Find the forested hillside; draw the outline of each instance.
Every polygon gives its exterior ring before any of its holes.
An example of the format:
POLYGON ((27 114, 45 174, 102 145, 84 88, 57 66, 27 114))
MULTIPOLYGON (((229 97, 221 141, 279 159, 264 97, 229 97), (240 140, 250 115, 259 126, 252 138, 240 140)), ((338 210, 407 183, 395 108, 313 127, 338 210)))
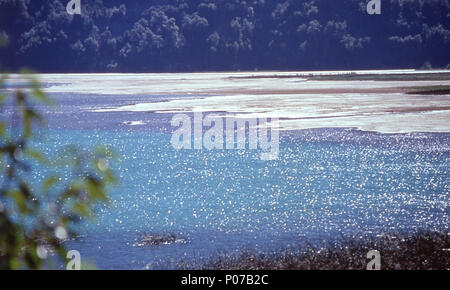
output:
POLYGON ((168 71, 243 70, 292 70, 411 68, 430 67, 446 67, 450 62, 450 2, 446 0, 381 0, 382 15, 368 15, 366 11, 367 1, 355 0, 286 0, 280 1, 258 0, 137 0, 133 1, 115 0, 81 0, 82 15, 69 15, 66 11, 67 0, 0 0, 0 33, 7 38, 9 45, 0 50, 0 64, 2 68, 15 69, 26 65, 42 72, 141 72, 168 71))

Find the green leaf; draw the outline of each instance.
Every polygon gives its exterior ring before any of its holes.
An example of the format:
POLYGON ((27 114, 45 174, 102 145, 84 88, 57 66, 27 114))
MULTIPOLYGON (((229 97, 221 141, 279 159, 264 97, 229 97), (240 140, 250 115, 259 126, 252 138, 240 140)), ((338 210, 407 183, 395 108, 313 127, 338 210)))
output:
POLYGON ((26 214, 30 212, 26 202, 27 199, 22 191, 17 190, 15 191, 14 191, 9 194, 14 200, 18 209, 21 214, 26 214))
POLYGON ((99 200, 106 201, 107 199, 107 197, 103 190, 101 186, 101 184, 93 182, 94 181, 89 180, 87 183, 87 189, 89 193, 92 200, 99 200))
POLYGON ((52 176, 48 178, 43 182, 43 183, 41 187, 43 191, 47 191, 59 181, 57 177, 56 176, 52 176))
POLYGON ((74 204, 72 208, 72 211, 82 217, 90 217, 91 215, 90 211, 85 203, 78 202, 74 204))
POLYGON ((28 149, 25 150, 25 154, 39 162, 47 164, 49 163, 49 161, 41 152, 34 150, 28 148, 28 149))
POLYGON ((6 132, 6 127, 5 123, 1 122, 0 123, 0 136, 3 137, 4 137, 4 136, 6 132))
POLYGON ((33 84, 33 92, 32 96, 36 97, 39 100, 49 105, 53 106, 54 104, 45 94, 41 89, 40 90, 38 84, 33 84))

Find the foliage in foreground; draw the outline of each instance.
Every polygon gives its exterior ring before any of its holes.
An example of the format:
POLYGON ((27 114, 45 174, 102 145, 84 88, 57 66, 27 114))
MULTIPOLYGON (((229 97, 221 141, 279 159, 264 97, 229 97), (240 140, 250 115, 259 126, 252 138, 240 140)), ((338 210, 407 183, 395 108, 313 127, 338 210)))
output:
POLYGON ((93 217, 95 205, 107 203, 107 186, 115 180, 108 164, 113 154, 108 149, 80 150, 74 146, 63 148, 56 157, 48 158, 38 151, 31 149, 34 134, 43 123, 43 117, 37 109, 38 105, 51 105, 52 103, 41 90, 37 79, 30 74, 24 72, 20 77, 26 81, 25 88, 12 91, 5 90, 5 83, 9 77, 5 75, 0 78, 0 269, 38 269, 51 266, 49 260, 56 261, 60 258, 65 261, 67 252, 63 244, 64 241, 75 236, 74 226, 84 219, 93 217), (44 167, 49 174, 41 181, 40 187, 31 182, 32 176, 44 174, 44 167))

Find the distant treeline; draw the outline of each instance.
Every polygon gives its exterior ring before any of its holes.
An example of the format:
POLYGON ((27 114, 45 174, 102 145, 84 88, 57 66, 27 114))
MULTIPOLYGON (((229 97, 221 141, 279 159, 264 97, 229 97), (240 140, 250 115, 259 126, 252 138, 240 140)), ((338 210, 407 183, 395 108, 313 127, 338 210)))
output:
POLYGON ((26 66, 45 72, 133 72, 228 70, 303 70, 413 68, 446 67, 450 62, 450 0, 396 0, 382 1, 382 15, 368 15, 366 11, 367 1, 357 0, 287 0, 281 1, 259 0, 137 0, 133 1, 115 0, 81 0, 81 15, 69 15, 66 11, 67 0, 0 0, 0 34, 7 38, 9 45, 0 50, 0 65, 2 69, 16 69, 26 66))

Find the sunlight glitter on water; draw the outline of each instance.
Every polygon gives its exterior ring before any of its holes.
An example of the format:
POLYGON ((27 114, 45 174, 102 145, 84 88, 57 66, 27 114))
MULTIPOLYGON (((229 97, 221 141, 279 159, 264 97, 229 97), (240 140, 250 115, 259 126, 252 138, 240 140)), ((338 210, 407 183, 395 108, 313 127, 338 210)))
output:
MULTIPOLYGON (((300 245, 306 242, 318 243, 344 235, 350 237, 381 234, 392 231, 449 230, 449 193, 450 133, 380 134, 355 130, 348 127, 385 132, 448 131, 448 116, 445 111, 413 112, 394 114, 384 111, 449 105, 447 96, 428 97, 385 94, 302 94, 301 99, 297 94, 235 95, 207 95, 201 100, 193 93, 222 84, 225 89, 238 88, 244 85, 256 87, 262 84, 296 87, 296 82, 234 81, 224 78, 224 74, 206 74, 208 80, 215 77, 217 82, 205 82, 205 74, 193 74, 189 84, 176 86, 185 75, 171 75, 163 86, 148 86, 150 78, 156 83, 164 76, 142 75, 80 76, 52 75, 44 76, 48 89, 61 105, 57 110, 46 112, 49 125, 45 143, 35 144, 50 155, 65 144, 76 144, 84 148, 99 144, 113 147, 120 159, 110 164, 122 182, 113 190, 110 206, 99 209, 99 216, 94 224, 82 224, 80 240, 70 242, 72 246, 91 259, 101 268, 131 269, 150 268, 175 268, 178 262, 188 261, 194 265, 199 265, 221 253, 230 253, 243 249, 265 252, 300 245), (226 111, 244 115, 285 117, 281 134, 279 160, 261 161, 258 150, 174 150, 170 143, 172 115, 163 111, 190 112, 194 106, 206 111, 226 111), (159 245, 148 244, 148 237, 164 237, 159 245), (99 81, 97 88, 89 79, 99 81), (166 94, 154 94, 163 88, 166 94)), ((362 87, 393 86, 388 82, 361 82, 362 87)), ((43 179, 48 172, 41 170, 33 179, 43 179)), ((345 87, 357 84, 342 81, 338 86, 345 87)), ((309 83, 316 87, 330 84, 309 83)))

